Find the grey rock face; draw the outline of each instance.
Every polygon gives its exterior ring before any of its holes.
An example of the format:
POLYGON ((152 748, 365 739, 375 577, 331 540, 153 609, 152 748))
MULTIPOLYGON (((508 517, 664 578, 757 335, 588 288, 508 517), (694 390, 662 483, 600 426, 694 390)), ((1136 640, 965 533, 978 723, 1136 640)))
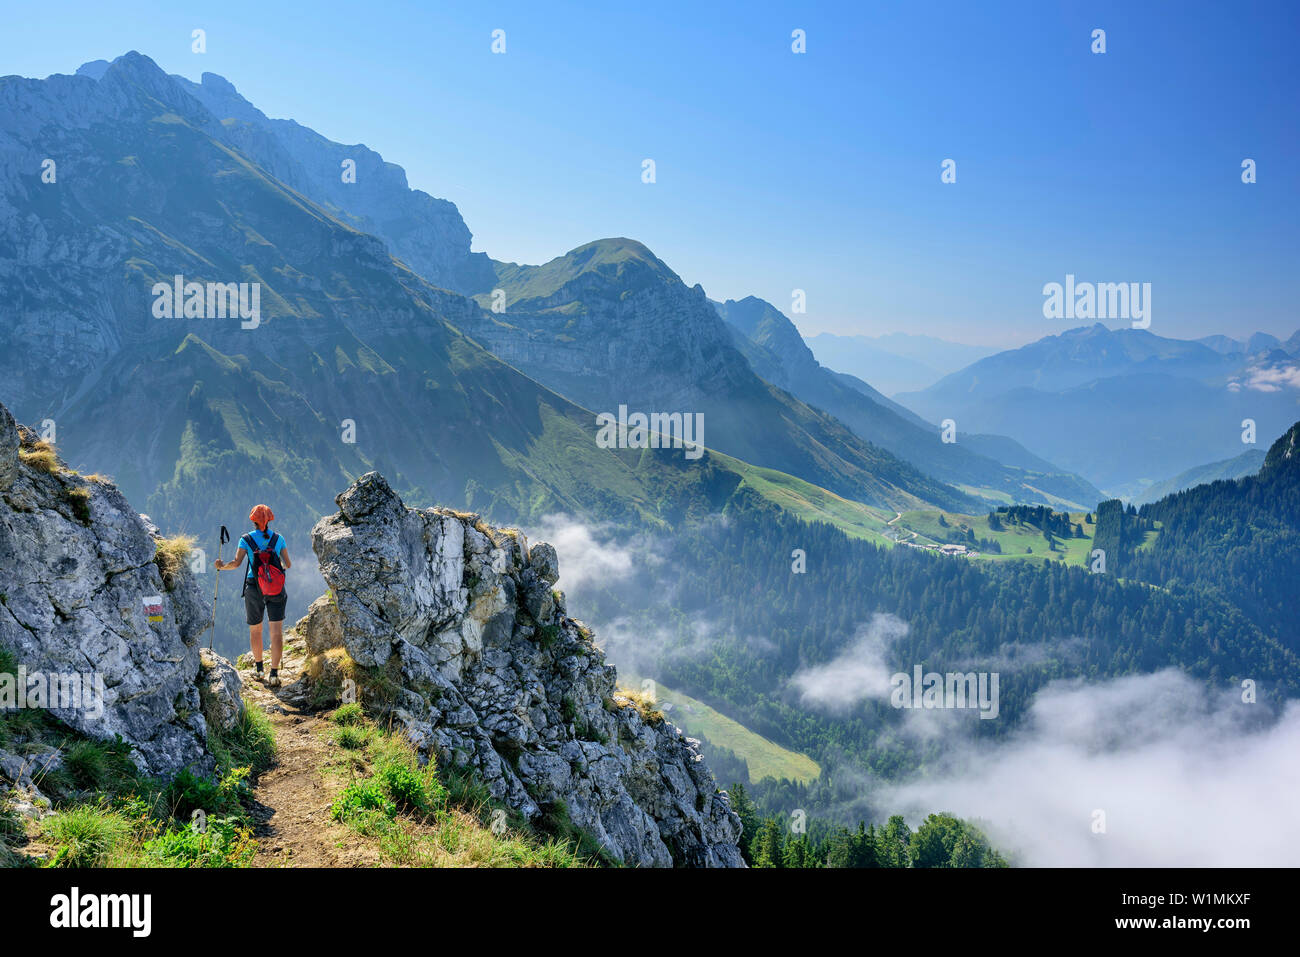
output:
POLYGON ((270 119, 242 97, 228 80, 215 74, 205 73, 197 84, 175 75, 169 78, 223 121, 222 136, 281 181, 326 206, 358 230, 382 237, 395 255, 435 285, 466 294, 490 289, 496 277, 486 254, 471 252, 472 236, 454 203, 409 188, 404 169, 364 146, 338 144, 291 120, 270 119), (345 182, 340 172, 343 162, 354 164, 355 182, 345 182))
POLYGON ((200 652, 200 669, 199 688, 202 711, 205 719, 211 726, 221 730, 231 730, 240 718, 245 706, 240 693, 242 683, 236 670, 230 662, 205 647, 200 652))
POLYGON ((8 489, 17 475, 19 459, 18 455, 19 445, 19 436, 14 419, 6 408, 0 405, 0 493, 8 489))
MULTIPOLYGON (((206 726, 197 678, 200 665, 199 637, 209 621, 210 609, 185 563, 165 584, 155 559, 156 542, 148 527, 113 484, 22 461, 10 444, 10 414, 0 405, 0 476, 9 476, 0 486, 0 644, 15 655, 20 673, 26 677, 26 704, 45 708, 86 736, 108 740, 118 733, 134 747, 133 760, 144 773, 168 774, 188 765, 200 773, 210 772, 214 763, 206 748, 206 726), (54 676, 77 679, 78 696, 53 693, 38 699, 32 689, 42 687, 54 676)), ((238 697, 238 677, 224 676, 225 694, 238 697)), ((20 428, 30 442, 35 437, 20 428)))
POLYGON ((537 543, 529 550, 529 566, 543 582, 549 585, 555 584, 559 577, 558 557, 555 548, 547 543, 537 543))
POLYGON ((62 765, 62 753, 56 750, 46 750, 33 754, 21 755, 0 749, 0 774, 21 788, 34 788, 36 782, 44 775, 58 770, 62 765))
POLYGON ((695 744, 658 714, 645 712, 616 689, 616 674, 585 628, 564 615, 550 585, 558 578, 558 558, 549 544, 529 545, 519 532, 489 527, 476 517, 439 508, 408 510, 379 474, 371 472, 338 497, 339 512, 320 521, 313 530, 313 545, 334 600, 317 602, 298 626, 311 650, 341 646, 357 663, 399 677, 400 689, 381 702, 367 701, 363 682, 362 703, 387 712, 423 753, 451 766, 474 768, 494 796, 532 819, 563 806, 572 822, 594 837, 612 857, 634 866, 744 866, 737 847, 741 823, 714 781, 695 744))

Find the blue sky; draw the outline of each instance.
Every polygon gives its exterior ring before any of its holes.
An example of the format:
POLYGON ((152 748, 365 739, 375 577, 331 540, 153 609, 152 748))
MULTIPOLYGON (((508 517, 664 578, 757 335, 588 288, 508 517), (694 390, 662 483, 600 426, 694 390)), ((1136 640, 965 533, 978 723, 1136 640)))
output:
POLYGON ((13 5, 0 38, 0 71, 39 77, 135 49, 184 77, 219 72, 268 115, 293 118, 340 142, 365 144, 406 168, 411 185, 456 202, 475 236, 474 248, 504 260, 539 263, 595 238, 622 235, 642 240, 684 278, 717 298, 759 295, 790 313, 792 289, 807 291, 807 313, 792 316, 805 333, 926 333, 969 343, 1013 346, 1079 323, 1043 318, 1041 286, 1073 272, 1079 280, 1151 282, 1152 332, 1179 337, 1264 330, 1285 337, 1300 327, 1296 293, 1300 200, 1300 4, 1288 3, 652 3, 270 3, 172 4, 70 2, 52 9, 13 5), (1242 185, 1239 165, 1246 156, 1258 162, 1258 184, 1242 185), (1107 53, 1090 53, 1092 29, 1106 29, 1107 53), (191 53, 190 32, 206 29, 207 53, 191 53), (506 55, 490 52, 492 30, 506 30, 506 55), (791 53, 793 29, 806 30, 807 54, 791 53), (956 160, 957 183, 940 183, 940 164, 956 160), (657 162, 657 183, 640 182, 644 158, 657 162))

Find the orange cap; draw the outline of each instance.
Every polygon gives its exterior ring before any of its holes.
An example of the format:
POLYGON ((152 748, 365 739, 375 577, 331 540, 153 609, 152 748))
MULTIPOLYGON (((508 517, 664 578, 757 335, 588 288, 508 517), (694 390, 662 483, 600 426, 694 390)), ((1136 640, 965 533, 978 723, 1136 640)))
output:
POLYGON ((249 512, 249 520, 260 527, 263 527, 276 518, 270 508, 264 504, 258 504, 249 512))

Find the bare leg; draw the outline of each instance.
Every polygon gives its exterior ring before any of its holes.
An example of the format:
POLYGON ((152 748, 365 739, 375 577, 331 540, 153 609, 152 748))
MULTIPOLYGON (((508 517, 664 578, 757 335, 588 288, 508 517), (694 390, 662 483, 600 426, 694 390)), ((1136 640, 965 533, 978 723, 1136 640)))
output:
POLYGON ((269 623, 271 646, 271 662, 270 666, 272 670, 278 670, 281 661, 283 642, 283 621, 273 621, 269 623))
POLYGON ((262 623, 250 627, 250 650, 255 662, 261 662, 263 657, 262 623))

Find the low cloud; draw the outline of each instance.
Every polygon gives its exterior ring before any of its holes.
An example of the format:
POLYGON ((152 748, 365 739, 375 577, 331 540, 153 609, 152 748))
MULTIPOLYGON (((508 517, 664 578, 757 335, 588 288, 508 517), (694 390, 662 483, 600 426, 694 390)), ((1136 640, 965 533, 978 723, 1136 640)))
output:
MULTIPOLYGON (((620 671, 629 671, 643 677, 656 677, 663 668, 686 662, 699 660, 713 653, 718 630, 708 622, 698 621, 683 625, 677 630, 628 618, 621 618, 595 627, 595 641, 620 671)), ((763 651, 763 641, 755 645, 756 654, 763 651)))
POLYGON ((892 614, 877 613, 836 657, 824 664, 801 669, 790 678, 791 686, 796 690, 803 705, 830 712, 843 713, 868 700, 888 700, 891 691, 890 679, 897 670, 887 664, 886 657, 891 645, 909 632, 907 623, 892 614))
POLYGON ((997 845, 1016 854, 1020 863, 1036 866, 1294 866, 1300 863, 1300 821, 1294 813, 1295 795, 1300 792, 1300 702, 1291 702, 1278 720, 1271 721, 1264 705, 1243 705, 1234 691, 1210 700, 1201 684, 1175 670, 1088 685, 1078 681, 1054 682, 1038 693, 1023 726, 1003 742, 974 747, 968 738, 949 751, 947 764, 925 779, 882 789, 875 796, 876 805, 901 809, 914 822, 927 812, 943 810, 983 822, 997 845), (1105 833, 1093 833, 1096 811, 1105 813, 1105 833))
POLYGON ((645 565, 657 563, 643 535, 623 540, 605 528, 585 523, 565 514, 551 514, 542 518, 537 528, 528 535, 529 542, 546 541, 555 546, 559 559, 560 575, 559 584, 566 592, 577 593, 592 585, 612 584, 627 579, 645 565))
POLYGON ((1244 383, 1230 382, 1228 388, 1232 391, 1239 391, 1243 387, 1256 392, 1274 393, 1289 389, 1300 390, 1300 366, 1288 364, 1278 364, 1269 366, 1256 366, 1246 370, 1244 383))

